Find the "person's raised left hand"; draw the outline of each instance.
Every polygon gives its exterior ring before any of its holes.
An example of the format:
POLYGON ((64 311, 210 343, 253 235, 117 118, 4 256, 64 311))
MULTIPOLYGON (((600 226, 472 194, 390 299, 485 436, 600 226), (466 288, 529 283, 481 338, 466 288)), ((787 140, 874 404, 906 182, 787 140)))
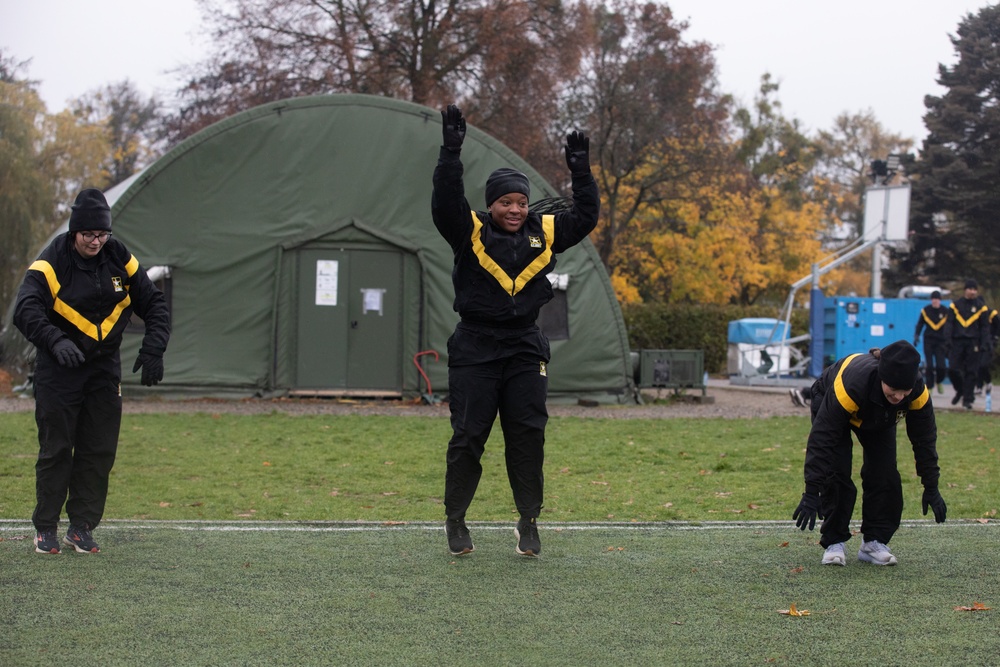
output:
POLYGON ((581 175, 590 173, 589 152, 589 138, 583 131, 574 131, 567 135, 565 147, 566 161, 568 167, 572 175, 581 175))

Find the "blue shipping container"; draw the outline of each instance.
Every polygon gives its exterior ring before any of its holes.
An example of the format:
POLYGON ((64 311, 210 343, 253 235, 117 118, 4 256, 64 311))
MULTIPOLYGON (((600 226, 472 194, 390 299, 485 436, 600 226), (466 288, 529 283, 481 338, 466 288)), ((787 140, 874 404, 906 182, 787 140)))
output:
MULTIPOLYGON (((827 366, 839 359, 852 353, 865 352, 874 347, 883 347, 898 340, 905 340, 912 343, 921 308, 929 304, 929 300, 835 296, 824 298, 823 355, 823 367, 827 366)), ((922 340, 918 348, 923 363, 922 340)), ((942 305, 947 307, 951 302, 942 300, 942 305)))

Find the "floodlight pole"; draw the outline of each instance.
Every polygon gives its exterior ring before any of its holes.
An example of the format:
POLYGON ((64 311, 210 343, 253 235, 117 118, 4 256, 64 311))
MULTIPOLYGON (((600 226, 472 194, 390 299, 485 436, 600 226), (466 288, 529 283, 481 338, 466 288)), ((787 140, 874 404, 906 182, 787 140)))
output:
POLYGON ((874 160, 871 164, 871 174, 874 186, 868 190, 880 189, 884 191, 884 199, 882 215, 879 227, 879 232, 875 240, 872 256, 872 270, 870 296, 877 299, 882 297, 882 283, 881 279, 882 263, 882 242, 887 238, 890 197, 889 185, 899 168, 901 161, 901 156, 897 154, 890 154, 886 161, 874 160))
POLYGON ((883 182, 882 187, 876 186, 869 190, 880 189, 885 190, 884 197, 884 202, 882 216, 880 222, 879 234, 874 241, 872 256, 871 295, 872 298, 882 298, 882 282, 881 278, 882 264, 882 241, 886 238, 888 227, 888 221, 890 197, 889 186, 883 182))

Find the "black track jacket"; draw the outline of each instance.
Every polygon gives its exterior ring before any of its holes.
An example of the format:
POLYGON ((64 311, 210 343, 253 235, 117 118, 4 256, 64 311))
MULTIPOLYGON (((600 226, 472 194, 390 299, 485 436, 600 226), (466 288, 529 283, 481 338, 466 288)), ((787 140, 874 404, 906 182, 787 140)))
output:
POLYGON ((963 297, 952 301, 949 326, 953 340, 965 340, 979 346, 981 350, 987 349, 990 337, 989 332, 988 309, 981 296, 971 300, 963 297))
POLYGON ((464 169, 459 155, 442 147, 433 177, 432 213, 434 224, 453 250, 456 259, 452 275, 455 292, 454 308, 465 322, 512 329, 534 325, 542 306, 553 298, 552 288, 547 276, 555 267, 555 256, 583 240, 597 225, 600 203, 596 182, 590 173, 572 176, 573 206, 569 210, 543 216, 529 210, 525 223, 516 233, 496 229, 487 211, 473 211, 465 197, 463 178, 464 169))
POLYGON ((119 349, 123 332, 134 310, 145 322, 144 349, 162 354, 166 349, 170 331, 169 316, 164 295, 150 280, 136 258, 114 237, 110 238, 96 257, 88 261, 73 250, 73 233, 57 236, 29 267, 16 298, 14 324, 40 351, 51 355, 52 346, 63 337, 69 338, 83 353, 88 361, 114 354, 119 349))
POLYGON ((871 353, 850 355, 829 366, 813 386, 813 422, 808 441, 804 468, 806 492, 818 493, 826 487, 829 476, 843 452, 838 449, 851 446, 848 430, 853 431, 864 446, 878 446, 879 440, 895 441, 896 423, 905 419, 906 431, 913 449, 917 472, 926 488, 936 488, 940 474, 936 449, 936 423, 930 395, 920 377, 916 379, 912 393, 896 405, 891 405, 884 396, 878 374, 878 360, 871 353))
POLYGON ((940 306, 936 308, 929 304, 922 308, 916 326, 914 341, 920 340, 921 331, 926 328, 925 334, 925 340, 944 341, 950 340, 950 331, 948 327, 949 319, 949 309, 943 306, 940 306))

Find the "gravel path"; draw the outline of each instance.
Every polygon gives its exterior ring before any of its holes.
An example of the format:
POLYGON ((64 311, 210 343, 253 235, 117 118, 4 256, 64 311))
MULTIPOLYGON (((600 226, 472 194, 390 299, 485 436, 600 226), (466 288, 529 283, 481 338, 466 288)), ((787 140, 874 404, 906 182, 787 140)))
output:
MULTIPOLYGON (((699 390, 692 390, 686 395, 672 401, 635 406, 600 405, 596 406, 549 404, 550 415, 610 418, 660 418, 695 417, 748 418, 806 414, 805 410, 792 405, 786 389, 729 387, 713 380, 703 401, 699 390)), ((126 414, 149 413, 189 413, 193 412, 249 414, 276 412, 298 415, 378 414, 382 415, 447 417, 449 411, 446 404, 427 405, 422 402, 350 400, 334 399, 243 399, 235 400, 201 399, 188 400, 155 398, 146 400, 126 399, 123 410, 126 414)), ((35 407, 32 399, 8 395, 0 397, 0 412, 31 411, 35 407)), ((670 396, 671 392, 665 391, 662 398, 670 396)))
MULTIPOLYGON (((751 387, 731 385, 728 380, 710 380, 706 398, 702 400, 700 391, 696 390, 668 403, 649 403, 638 406, 603 405, 596 407, 573 405, 549 404, 550 416, 567 416, 632 419, 637 418, 663 419, 683 417, 706 418, 764 418, 778 416, 808 416, 808 410, 792 405, 787 388, 775 387, 751 387)), ((151 399, 126 399, 123 410, 127 414, 156 413, 214 413, 253 414, 280 412, 295 415, 377 414, 382 415, 448 417, 447 404, 428 405, 420 402, 293 398, 271 399, 151 399)), ((0 412, 31 411, 34 407, 34 400, 6 394, 0 396, 0 412)), ((947 394, 934 396, 936 410, 953 410, 947 394)), ((974 411, 982 412, 984 402, 979 398, 974 411)), ((663 398, 670 396, 671 392, 663 391, 663 398)), ((656 395, 646 394, 651 400, 656 395)))

